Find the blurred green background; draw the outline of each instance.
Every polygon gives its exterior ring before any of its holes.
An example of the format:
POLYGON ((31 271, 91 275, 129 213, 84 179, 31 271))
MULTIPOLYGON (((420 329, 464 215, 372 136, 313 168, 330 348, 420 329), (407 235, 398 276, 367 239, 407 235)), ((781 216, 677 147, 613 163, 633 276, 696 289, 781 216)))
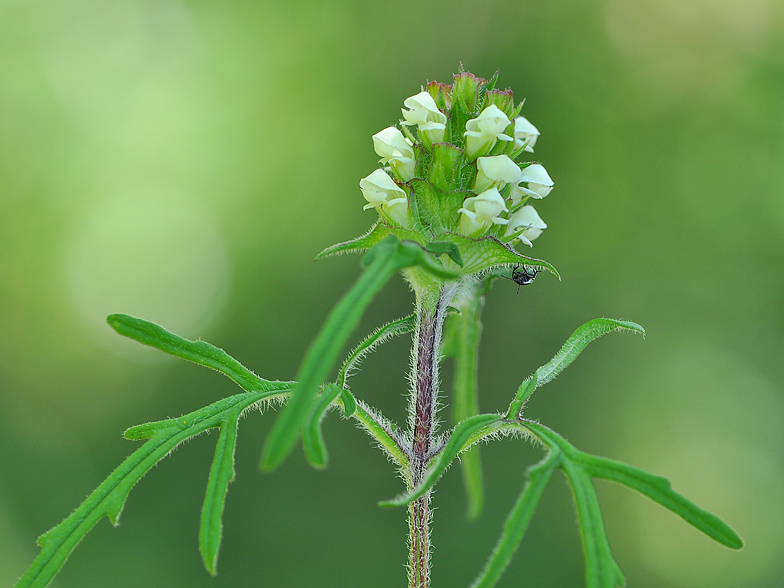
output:
MULTIPOLYGON (((289 379, 329 309, 360 273, 357 256, 311 262, 320 249, 366 231, 376 214, 366 210, 357 182, 378 166, 370 136, 399 120, 402 101, 428 80, 450 81, 459 64, 486 78, 500 68, 500 84, 526 100, 523 112, 542 132, 535 154, 556 181, 555 191, 536 208, 550 226, 531 252, 559 268, 563 282, 544 274, 517 296, 512 282, 496 283, 487 300, 480 368, 481 409, 503 409, 522 378, 549 358, 577 326, 599 315, 634 320, 647 328, 647 338, 614 334, 592 345, 573 366, 531 400, 528 414, 555 428, 583 450, 620 459, 671 478, 676 489, 729 521, 748 542, 743 552, 725 550, 651 502, 610 484, 597 483, 614 552, 631 586, 665 588, 780 587, 784 580, 784 4, 772 0, 582 0, 396 3, 359 1, 0 0, 0 546, 0 585, 10 586, 37 554, 35 538, 65 517, 135 446, 120 436, 126 426, 188 412, 238 390, 226 378, 115 336, 103 321, 110 312, 125 312, 155 321, 184 336, 216 343, 267 379, 289 379)), ((397 495, 402 485, 365 436, 333 414, 324 426, 332 462, 324 473, 309 469, 299 450, 272 476, 257 472, 260 446, 274 416, 253 413, 240 426, 236 479, 228 495, 219 577, 211 579, 201 565, 197 548, 198 518, 215 437, 202 436, 171 455, 132 491, 119 530, 102 521, 69 559, 55 586, 362 586, 404 586, 406 512, 379 510, 375 501, 397 495)), ((467 586, 483 564, 539 450, 510 439, 484 448, 488 501, 481 521, 468 523, 458 469, 444 477, 435 496, 433 586, 467 586)), ((583 565, 569 492, 560 475, 549 486, 524 543, 499 586, 581 586, 583 565)), ((366 362, 353 391, 402 423, 408 351, 404 340, 391 342, 366 362)), ((412 296, 398 279, 375 301, 356 336, 411 311, 412 296)))

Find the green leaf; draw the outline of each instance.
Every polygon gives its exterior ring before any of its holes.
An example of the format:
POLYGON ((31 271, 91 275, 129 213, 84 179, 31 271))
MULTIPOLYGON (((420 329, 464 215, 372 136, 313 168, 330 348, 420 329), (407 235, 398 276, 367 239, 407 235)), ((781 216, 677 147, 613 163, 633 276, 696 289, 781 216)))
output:
POLYGON ((587 588, 613 588, 617 585, 624 586, 623 575, 613 558, 607 541, 597 497, 591 481, 592 476, 617 482, 640 492, 680 516, 688 523, 723 545, 735 549, 740 549, 744 543, 733 529, 716 516, 702 509, 672 489, 669 480, 617 461, 588 454, 577 449, 556 433, 543 425, 529 421, 524 421, 524 427, 530 430, 549 447, 559 449, 563 455, 560 466, 566 474, 572 487, 578 514, 586 560, 587 588))
MULTIPOLYGON (((449 317, 445 326, 445 339, 450 344, 444 348, 454 359, 454 371, 452 393, 452 423, 459 423, 479 413, 478 392, 478 348, 482 331, 481 312, 484 305, 484 293, 489 283, 482 282, 475 285, 470 296, 461 303, 461 314, 449 317)), ((480 448, 476 446, 471 448, 461 456, 460 463, 465 488, 468 499, 468 519, 474 519, 482 512, 484 500, 483 477, 480 448)))
POLYGON ((335 384, 330 383, 325 386, 320 396, 316 398, 311 414, 302 430, 303 446, 306 457, 311 465, 316 468, 321 469, 327 467, 327 450, 321 429, 321 422, 328 409, 336 398, 341 394, 342 388, 335 384))
POLYGON ((742 539, 730 526, 717 516, 703 509, 672 489, 671 483, 667 478, 655 475, 630 465, 614 460, 579 452, 579 461, 593 477, 617 482, 641 493, 679 516, 685 521, 719 543, 731 549, 741 549, 744 544, 742 539))
POLYGON ((426 478, 413 489, 391 500, 379 502, 380 507, 393 507, 406 505, 425 494, 438 480, 461 450, 465 449, 475 435, 489 425, 501 420, 500 415, 488 414, 473 416, 459 424, 452 433, 446 445, 440 453, 437 463, 430 469, 426 478))
POLYGON ((428 252, 432 253, 437 257, 446 253, 460 268, 464 265, 457 245, 453 243, 439 242, 434 242, 425 246, 425 248, 428 252))
POLYGON ((200 518, 199 547, 205 567, 211 575, 215 576, 217 572, 217 563, 219 550, 222 538, 222 518, 229 483, 235 479, 234 458, 236 445, 238 422, 242 412, 241 406, 234 406, 220 426, 220 432, 207 484, 207 488, 200 518))
MULTIPOLYGON (((282 396, 290 390, 290 383, 268 382, 267 389, 238 394, 183 416, 128 429, 126 436, 130 438, 150 437, 148 441, 121 463, 87 498, 76 510, 61 523, 40 537, 38 542, 42 550, 16 585, 17 588, 44 588, 57 573, 75 547, 104 515, 116 526, 129 492, 142 476, 182 442, 211 428, 220 427, 232 415, 243 411, 266 400, 282 396)), ((211 494, 219 501, 219 484, 215 483, 217 478, 211 477, 211 483, 215 484, 215 491, 211 494)), ((225 465, 220 471, 220 475, 226 477, 225 465)))
POLYGON ((318 335, 309 348, 301 365, 296 379, 297 383, 288 404, 279 415, 267 439, 262 452, 261 467, 262 471, 270 471, 279 466, 295 445, 319 387, 325 380, 345 342, 353 331, 370 302, 396 272, 412 265, 419 265, 436 275, 455 275, 446 270, 428 253, 419 245, 410 241, 401 242, 391 235, 365 253, 366 270, 356 283, 331 311, 318 335))
POLYGON ((505 418, 508 419, 519 419, 526 401, 537 387, 538 379, 537 380, 538 371, 522 382, 516 394, 515 399, 511 402, 505 418))
POLYGON ((343 406, 344 416, 346 418, 352 417, 357 410, 357 402, 355 398, 351 392, 346 389, 342 389, 340 396, 341 402, 343 406))
POLYGON ((597 496, 589 473, 583 466, 579 458, 579 451, 552 430, 537 423, 525 421, 524 425, 553 450, 558 449, 563 453, 559 466, 567 476, 571 487, 576 506, 586 565, 586 579, 588 588, 612 588, 625 585, 625 579, 622 572, 613 557, 609 545, 597 496))
POLYGON ((510 246, 502 243, 493 237, 486 237, 479 239, 474 239, 451 233, 445 233, 438 236, 436 240, 455 243, 459 247, 464 264, 462 269, 464 273, 468 274, 477 272, 503 265, 521 264, 533 268, 550 272, 560 279, 558 272, 552 265, 545 261, 531 258, 521 255, 510 246))
POLYGON ((232 379, 242 388, 247 391, 258 391, 274 389, 282 382, 264 380, 256 375, 222 350, 208 343, 201 341, 189 341, 166 330, 157 324, 123 314, 112 314, 107 317, 108 324, 119 334, 160 350, 169 354, 218 371, 232 379))
POLYGON ((645 333, 644 329, 636 323, 611 319, 601 318, 587 322, 576 330, 551 360, 522 382, 506 414, 506 419, 518 419, 526 401, 536 389, 552 380, 574 361, 590 342, 610 332, 629 330, 635 332, 645 333))
POLYGON ((490 588, 496 584, 502 575, 520 544, 540 499, 544 489, 554 470, 559 464, 561 452, 556 448, 551 450, 544 459, 527 470, 528 481, 515 504, 504 524, 502 534, 482 572, 472 585, 472 588, 490 588))
POLYGON ((338 377, 336 382, 339 387, 345 388, 348 377, 352 371, 356 368, 362 359, 377 346, 394 336, 405 334, 414 330, 416 326, 416 316, 412 314, 400 319, 388 323, 376 329, 361 342, 358 346, 354 348, 345 361, 339 372, 338 377))
POLYGON ((348 241, 330 246, 325 249, 314 258, 315 261, 328 257, 346 253, 362 252, 368 250, 387 237, 392 234, 396 235, 400 238, 423 243, 427 240, 420 234, 413 230, 403 229, 399 227, 392 228, 377 221, 366 234, 348 241))
POLYGON ((580 466, 564 458, 561 466, 568 478, 572 491, 578 516, 578 524, 580 528, 586 565, 586 584, 588 588, 612 588, 625 586, 625 579, 623 574, 612 554, 604 526, 603 519, 597 496, 590 477, 580 466))

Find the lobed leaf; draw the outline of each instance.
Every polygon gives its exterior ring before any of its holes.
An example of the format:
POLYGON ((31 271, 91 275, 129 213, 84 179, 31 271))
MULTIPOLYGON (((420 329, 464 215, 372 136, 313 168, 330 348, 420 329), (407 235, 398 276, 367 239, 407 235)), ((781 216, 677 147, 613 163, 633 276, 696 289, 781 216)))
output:
POLYGON ((414 488, 409 491, 391 500, 379 502, 379 506, 384 507, 402 506, 412 502, 430 490, 456 457, 466 446, 471 438, 479 431, 491 424, 499 421, 502 417, 492 414, 482 414, 473 416, 459 424, 452 433, 447 443, 439 455, 437 463, 429 469, 427 477, 414 488))
MULTIPOLYGON (((265 390, 241 393, 184 416, 129 429, 127 436, 131 438, 149 437, 148 441, 127 458, 61 523, 41 536, 38 541, 42 550, 16 585, 16 588, 44 588, 57 573, 73 550, 98 521, 105 516, 116 526, 128 495, 133 487, 144 474, 182 442, 211 428, 220 427, 233 413, 239 413, 260 402, 287 394, 290 389, 290 383, 268 382, 265 390)), ((221 456, 221 467, 215 469, 216 477, 211 474, 208 486, 208 499, 212 496, 212 503, 222 502, 219 477, 226 478, 225 458, 221 456), (210 491, 209 484, 214 485, 214 491, 210 491)), ((206 535, 214 534, 214 515, 210 517, 212 528, 206 535)), ((209 536, 210 542, 217 548, 214 536, 209 536)))
POLYGON ((612 588, 616 585, 624 586, 623 575, 612 556, 604 529, 597 497, 591 481, 591 476, 620 483, 645 495, 681 517, 688 523, 723 545, 735 549, 741 549, 743 541, 733 529, 718 517, 704 510, 673 490, 668 480, 623 463, 585 453, 577 449, 549 428, 537 423, 525 421, 524 426, 530 430, 549 447, 559 449, 563 454, 560 467, 564 470, 570 482, 577 507, 586 561, 587 588, 612 588))

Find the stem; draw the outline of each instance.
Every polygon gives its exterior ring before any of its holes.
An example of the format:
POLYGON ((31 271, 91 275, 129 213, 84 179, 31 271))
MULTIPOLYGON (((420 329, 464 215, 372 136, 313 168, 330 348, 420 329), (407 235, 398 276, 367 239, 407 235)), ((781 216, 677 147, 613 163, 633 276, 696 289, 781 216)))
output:
MULTIPOLYGON (((425 476, 431 447, 435 433, 439 380, 439 355, 443 324, 447 306, 453 295, 455 287, 417 288, 417 327, 413 350, 411 382, 412 386, 411 401, 409 409, 410 426, 413 434, 412 443, 412 457, 410 463, 410 484, 413 489, 425 476)), ((429 582, 430 548, 429 525, 431 517, 430 503, 431 491, 409 505, 410 556, 409 565, 409 588, 427 588, 429 582)))

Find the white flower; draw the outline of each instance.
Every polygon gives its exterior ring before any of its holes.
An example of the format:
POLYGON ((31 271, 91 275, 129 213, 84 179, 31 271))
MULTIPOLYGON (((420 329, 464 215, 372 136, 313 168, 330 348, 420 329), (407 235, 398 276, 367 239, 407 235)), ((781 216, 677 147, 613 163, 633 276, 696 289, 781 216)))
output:
POLYGON ((500 191, 507 184, 518 184, 521 176, 521 171, 517 164, 510 158, 506 155, 500 155, 489 157, 482 157, 478 158, 477 163, 478 170, 475 182, 474 191, 481 192, 493 186, 497 187, 500 191))
POLYGON ((369 203, 362 209, 376 208, 381 215, 404 227, 408 225, 408 201, 406 192, 399 187, 395 183, 383 169, 377 169, 368 176, 360 180, 360 187, 365 198, 369 203))
POLYGON ((458 228, 461 233, 469 237, 480 236, 493 224, 507 224, 509 220, 498 217, 503 212, 508 211, 504 200, 496 188, 492 187, 475 197, 467 198, 458 212, 462 213, 458 228))
POLYGON ((425 90, 418 94, 408 98, 404 101, 404 105, 411 110, 401 110, 405 119, 402 124, 410 126, 416 124, 427 149, 431 148, 433 144, 443 142, 447 118, 438 108, 432 96, 425 90))
POLYGON ((553 188, 554 183, 543 166, 539 164, 532 164, 522 170, 521 175, 518 181, 520 185, 513 187, 511 194, 513 205, 518 202, 526 195, 537 199, 541 199, 547 196, 553 188), (522 184, 527 184, 527 187, 523 187, 522 184))
POLYGON ((507 227, 506 235, 511 235, 516 233, 521 228, 526 227, 516 236, 525 244, 532 246, 532 241, 538 237, 547 226, 535 210, 533 206, 526 205, 512 215, 509 220, 507 227))
POLYGON ((516 148, 525 146, 524 150, 528 152, 534 152, 533 148, 540 134, 537 128, 533 125, 524 117, 519 117, 515 119, 514 136, 516 148))
POLYGON ((384 164, 388 163, 396 175, 404 182, 411 180, 414 176, 415 166, 415 156, 414 151, 410 143, 396 127, 388 127, 373 136, 374 149, 381 158, 380 162, 384 164))
POLYGON ((405 119, 403 124, 408 125, 422 125, 429 122, 433 122, 445 125, 447 118, 438 108, 432 96, 425 90, 416 95, 408 98, 404 102, 404 106, 411 110, 401 110, 405 119))
POLYGON ((489 152, 498 140, 514 141, 502 132, 511 124, 508 118, 496 105, 490 105, 482 111, 477 118, 466 122, 466 154, 469 160, 475 159, 479 155, 483 155, 489 152))

